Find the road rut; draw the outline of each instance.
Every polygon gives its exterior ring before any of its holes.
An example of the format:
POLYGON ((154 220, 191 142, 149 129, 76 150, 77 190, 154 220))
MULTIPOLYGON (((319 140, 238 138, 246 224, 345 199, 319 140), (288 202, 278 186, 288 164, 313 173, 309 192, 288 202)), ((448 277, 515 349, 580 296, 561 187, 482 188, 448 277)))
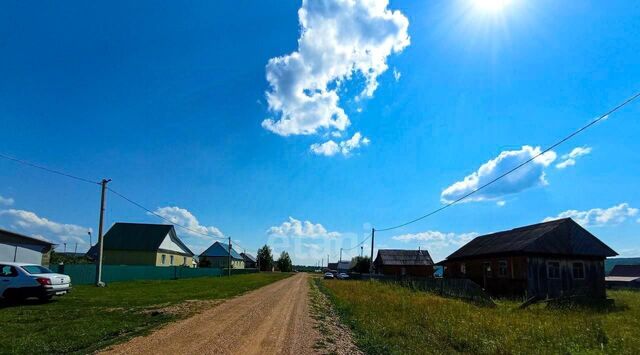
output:
POLYGON ((215 307, 204 311, 192 317, 169 324, 147 336, 137 337, 125 343, 114 346, 103 353, 110 354, 157 354, 180 353, 219 354, 315 354, 313 347, 319 335, 309 314, 309 283, 307 274, 296 275, 227 301, 215 307))

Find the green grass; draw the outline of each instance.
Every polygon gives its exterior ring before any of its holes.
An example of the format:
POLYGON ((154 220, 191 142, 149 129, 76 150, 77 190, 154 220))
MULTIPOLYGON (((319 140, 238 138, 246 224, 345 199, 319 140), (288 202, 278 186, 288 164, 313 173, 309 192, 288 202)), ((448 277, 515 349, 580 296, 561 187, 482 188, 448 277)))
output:
POLYGON ((148 312, 149 309, 161 308, 188 300, 206 300, 225 299, 258 288, 291 275, 278 273, 260 273, 227 277, 150 281, 115 282, 110 284, 105 288, 97 288, 93 286, 76 286, 70 294, 57 298, 49 303, 27 302, 14 306, 3 305, 0 309, 0 354, 69 353, 86 353, 142 333, 179 317, 161 312, 148 312))
POLYGON ((640 292, 628 291, 610 291, 607 295, 615 300, 616 306, 609 311, 589 309, 548 309, 542 305, 537 305, 525 310, 517 310, 518 302, 500 301, 497 308, 482 308, 466 302, 410 290, 402 287, 378 282, 356 281, 347 282, 335 281, 319 281, 323 291, 327 293, 345 322, 353 329, 357 344, 365 352, 371 354, 477 353, 482 354, 509 354, 513 353, 536 354, 594 354, 601 353, 640 354, 640 292))

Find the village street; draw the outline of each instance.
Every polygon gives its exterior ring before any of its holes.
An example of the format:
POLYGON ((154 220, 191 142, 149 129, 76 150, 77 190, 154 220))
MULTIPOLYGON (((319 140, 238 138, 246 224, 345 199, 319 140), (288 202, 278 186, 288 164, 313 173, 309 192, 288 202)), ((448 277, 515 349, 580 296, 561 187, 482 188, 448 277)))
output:
POLYGON ((213 308, 204 311, 187 319, 171 323, 147 336, 137 337, 126 343, 117 345, 109 349, 104 353, 117 354, 161 354, 176 353, 209 354, 276 354, 307 354, 316 353, 312 350, 319 333, 313 328, 313 321, 309 314, 309 279, 307 273, 301 273, 246 294, 229 300, 213 308))

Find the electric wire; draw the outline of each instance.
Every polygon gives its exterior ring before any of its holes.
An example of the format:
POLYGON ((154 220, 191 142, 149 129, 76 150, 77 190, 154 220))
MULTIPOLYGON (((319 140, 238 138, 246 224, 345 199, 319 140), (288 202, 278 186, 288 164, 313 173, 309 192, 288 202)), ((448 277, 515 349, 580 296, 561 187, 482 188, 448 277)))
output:
POLYGON ((24 160, 12 157, 6 154, 0 153, 0 158, 1 158, 25 165, 45 171, 51 173, 59 175, 80 181, 87 183, 100 185, 100 182, 81 177, 67 173, 57 170, 49 168, 24 160))

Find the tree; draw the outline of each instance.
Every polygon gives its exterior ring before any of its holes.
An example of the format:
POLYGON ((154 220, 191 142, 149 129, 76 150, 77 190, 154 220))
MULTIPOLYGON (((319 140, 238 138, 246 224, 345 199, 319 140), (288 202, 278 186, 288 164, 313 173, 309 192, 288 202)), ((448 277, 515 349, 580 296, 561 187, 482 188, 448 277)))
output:
POLYGON ((272 252, 270 247, 266 245, 265 245, 259 249, 257 253, 257 260, 259 267, 260 271, 271 271, 273 266, 273 259, 272 252))
POLYGON ((358 257, 360 256, 353 258, 354 262, 355 266, 354 265, 353 271, 360 273, 366 274, 369 273, 369 270, 371 262, 370 257, 358 257))
POLYGON ((282 272, 289 272, 293 271, 292 262, 288 253, 284 251, 283 251, 277 261, 277 268, 282 272))

